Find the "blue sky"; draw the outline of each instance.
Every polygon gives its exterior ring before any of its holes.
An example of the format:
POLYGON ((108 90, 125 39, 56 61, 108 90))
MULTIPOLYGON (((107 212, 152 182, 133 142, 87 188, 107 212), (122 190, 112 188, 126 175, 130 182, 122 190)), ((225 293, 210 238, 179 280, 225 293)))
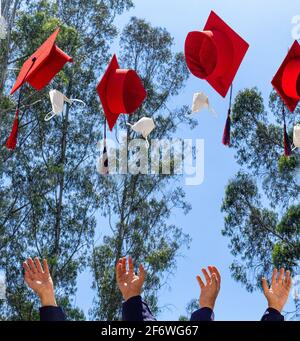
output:
MULTIPOLYGON (((199 125, 193 132, 183 129, 178 132, 178 137, 205 140, 205 182, 199 187, 185 187, 187 198, 193 208, 187 217, 175 211, 171 220, 182 227, 193 239, 190 250, 183 252, 184 256, 178 259, 177 269, 174 276, 169 279, 170 288, 163 289, 159 294, 159 305, 168 307, 158 318, 162 320, 177 320, 179 315, 184 314, 186 305, 191 299, 199 297, 199 289, 195 277, 203 266, 214 265, 218 266, 222 275, 222 288, 215 310, 216 320, 259 320, 267 306, 266 300, 261 293, 250 294, 230 277, 229 266, 233 259, 227 246, 229 241, 220 234, 223 224, 223 216, 220 211, 224 190, 229 179, 234 176, 238 169, 233 156, 233 152, 222 145, 221 141, 228 105, 228 98, 224 100, 203 81, 191 76, 182 94, 174 100, 174 105, 191 104, 193 93, 200 90, 208 95, 212 105, 218 114, 217 118, 205 111, 197 115, 199 125)), ((257 86, 264 96, 267 106, 272 79, 293 41, 292 34, 292 18, 300 13, 299 1, 292 0, 288 1, 272 0, 263 1, 251 0, 204 1, 200 0, 135 0, 135 8, 118 18, 116 22, 120 32, 131 16, 147 19, 152 25, 165 27, 175 39, 174 51, 182 51, 187 32, 202 29, 211 10, 213 10, 238 32, 251 45, 234 83, 234 91, 249 87, 257 86)), ((91 279, 89 274, 85 273, 80 276, 76 302, 87 313, 92 301, 93 293, 89 288, 91 279)), ((291 299, 285 310, 295 310, 291 299)), ((98 227, 102 236, 103 226, 99 218, 98 227)), ((117 45, 114 52, 118 53, 117 45)))

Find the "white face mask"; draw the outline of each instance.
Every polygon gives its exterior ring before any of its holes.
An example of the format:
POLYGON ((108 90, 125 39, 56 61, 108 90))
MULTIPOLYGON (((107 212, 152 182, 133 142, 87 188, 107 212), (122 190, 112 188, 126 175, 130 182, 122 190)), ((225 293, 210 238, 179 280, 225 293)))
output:
POLYGON ((148 137, 149 135, 155 128, 156 127, 154 122, 152 118, 149 118, 145 117, 141 119, 138 122, 133 125, 127 123, 135 132, 139 133, 143 136, 147 143, 147 147, 149 147, 148 137))
POLYGON ((78 102, 84 105, 86 104, 82 101, 77 99, 68 99, 64 94, 57 90, 51 90, 49 93, 51 103, 52 107, 52 111, 48 113, 45 117, 44 121, 49 121, 54 117, 62 113, 64 109, 64 105, 67 101, 71 106, 74 102, 78 102))
MULTIPOLYGON (((107 150, 106 141, 104 141, 103 152, 103 153, 99 159, 98 163, 97 164, 97 170, 100 175, 104 176, 109 175, 109 171, 108 156, 107 150)), ((98 143, 98 148, 100 147, 100 143, 98 143)))
POLYGON ((216 114, 215 110, 211 107, 209 101, 208 96, 201 92, 197 92, 199 93, 195 93, 193 97, 192 112, 195 113, 199 112, 204 109, 208 109, 212 114, 216 115, 216 114))
POLYGON ((294 128, 293 142, 295 147, 298 148, 300 148, 300 124, 297 124, 294 128))

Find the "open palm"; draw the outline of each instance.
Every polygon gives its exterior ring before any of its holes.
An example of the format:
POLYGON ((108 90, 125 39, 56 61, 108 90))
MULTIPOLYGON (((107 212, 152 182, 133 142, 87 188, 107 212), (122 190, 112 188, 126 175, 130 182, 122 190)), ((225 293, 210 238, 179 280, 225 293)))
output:
POLYGON ((41 297, 51 294, 52 295, 54 291, 53 282, 51 276, 49 272, 47 261, 43 259, 43 268, 38 258, 33 261, 30 257, 27 261, 23 263, 25 273, 24 277, 25 281, 30 288, 41 297))
POLYGON ((122 293, 123 297, 126 301, 132 297, 141 295, 142 288, 145 278, 145 272, 144 267, 140 264, 139 271, 139 275, 135 274, 133 262, 129 256, 128 263, 128 271, 126 264, 127 263, 126 258, 120 259, 116 267, 116 273, 117 281, 119 288, 122 293))
POLYGON ((210 275, 204 267, 202 270, 202 272, 205 278, 206 282, 206 283, 202 280, 200 276, 196 277, 198 282, 201 289, 200 297, 199 302, 201 308, 209 308, 213 310, 214 310, 215 303, 217 298, 220 291, 221 281, 221 276, 218 270, 215 266, 209 266, 208 269, 210 273, 210 275))
POLYGON ((285 277, 285 269, 281 269, 277 279, 278 271, 276 268, 273 273, 271 287, 269 287, 266 279, 264 277, 262 280, 262 284, 264 293, 268 301, 269 307, 277 310, 280 312, 282 311, 288 299, 292 284, 292 279, 288 270, 285 277))

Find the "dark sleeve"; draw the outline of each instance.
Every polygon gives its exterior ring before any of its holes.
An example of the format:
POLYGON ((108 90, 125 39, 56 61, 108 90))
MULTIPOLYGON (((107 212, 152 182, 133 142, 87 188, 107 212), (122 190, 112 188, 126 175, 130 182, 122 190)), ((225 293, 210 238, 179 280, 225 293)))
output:
POLYGON ((148 306, 144 301, 143 303, 141 296, 137 296, 131 298, 122 304, 122 320, 125 321, 132 321, 136 322, 145 321, 156 321, 156 320, 152 314, 148 306))
POLYGON ((214 312, 209 308, 201 308, 192 314, 190 322, 191 321, 214 321, 214 312))
POLYGON ((66 321, 66 317, 62 309, 63 308, 52 306, 46 306, 40 308, 40 321, 66 321))
POLYGON ((262 318, 261 321, 284 321, 284 316, 278 311, 272 308, 268 308, 262 318))

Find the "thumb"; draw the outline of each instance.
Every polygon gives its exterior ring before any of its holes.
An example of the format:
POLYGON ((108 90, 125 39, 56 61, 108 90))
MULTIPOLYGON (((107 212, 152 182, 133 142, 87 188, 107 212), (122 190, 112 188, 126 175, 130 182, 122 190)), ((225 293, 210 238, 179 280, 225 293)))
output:
POLYGON ((26 283, 29 287, 31 287, 32 281, 30 277, 28 272, 26 270, 24 274, 24 279, 26 283))
POLYGON ((269 288, 268 283, 265 277, 263 277, 262 280, 262 286, 264 293, 266 297, 268 296, 269 288))

